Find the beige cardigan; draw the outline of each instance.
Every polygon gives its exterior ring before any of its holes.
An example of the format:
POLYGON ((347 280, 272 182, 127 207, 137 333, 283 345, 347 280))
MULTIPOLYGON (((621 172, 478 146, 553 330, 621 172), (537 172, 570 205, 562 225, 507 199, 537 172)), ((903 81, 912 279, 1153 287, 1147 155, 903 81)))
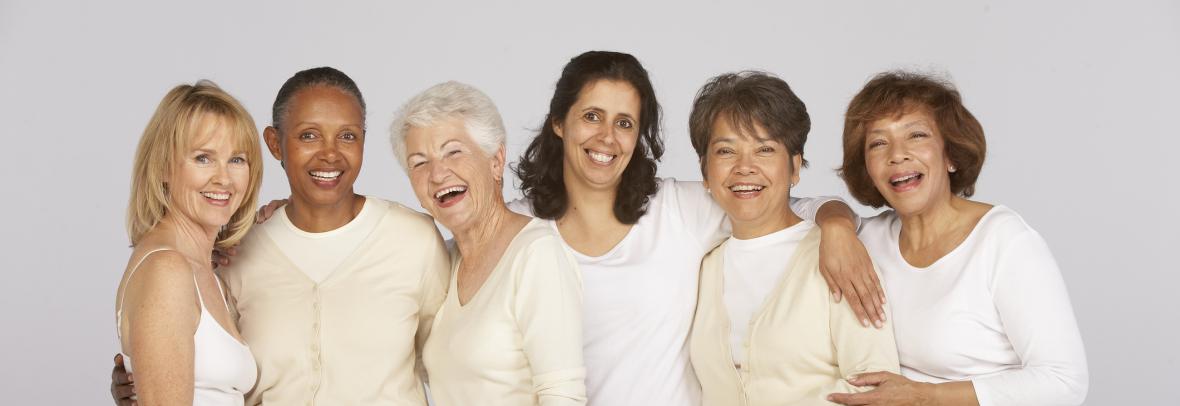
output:
MULTIPOLYGON (((730 322, 723 298, 723 244, 708 254, 702 262, 697 310, 690 338, 690 349, 692 364, 702 387, 703 405, 831 405, 825 399, 829 393, 864 391, 847 383, 844 378, 856 373, 875 371, 898 372, 898 359, 891 325, 881 329, 862 327, 847 303, 835 303, 818 268, 819 228, 814 228, 800 243, 790 262, 789 270, 752 318, 746 345, 747 352, 746 363, 740 371, 734 367, 730 342, 730 322)), ((783 255, 777 251, 765 255, 783 255)))
MULTIPOLYGON (((442 239, 431 218, 395 203, 368 197, 376 201, 380 219, 372 234, 336 269, 321 283, 314 283, 288 259, 261 228, 247 235, 232 266, 222 272, 239 315, 238 324, 257 361, 259 375, 255 388, 247 396, 245 405, 426 405, 425 395, 416 366, 435 313, 443 301, 449 279, 450 261, 442 239)), ((257 227, 276 227, 282 225, 273 220, 257 227)), ((324 245, 334 242, 325 238, 324 245)))

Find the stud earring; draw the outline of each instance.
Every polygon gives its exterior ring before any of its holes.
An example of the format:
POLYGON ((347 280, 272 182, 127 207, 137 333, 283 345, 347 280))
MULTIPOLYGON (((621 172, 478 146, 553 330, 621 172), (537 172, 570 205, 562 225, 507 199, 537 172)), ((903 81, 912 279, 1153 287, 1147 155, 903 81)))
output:
POLYGON ((952 163, 950 166, 949 164, 948 171, 950 173, 955 173, 957 169, 956 168, 952 163))

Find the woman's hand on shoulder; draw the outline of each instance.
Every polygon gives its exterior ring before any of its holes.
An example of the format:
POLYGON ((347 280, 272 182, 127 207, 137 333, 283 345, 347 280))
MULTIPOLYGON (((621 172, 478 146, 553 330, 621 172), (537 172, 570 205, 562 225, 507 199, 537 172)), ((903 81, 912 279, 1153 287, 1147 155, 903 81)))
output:
POLYGON ((820 249, 819 268, 837 302, 846 299, 863 326, 867 327, 871 324, 879 328, 883 327, 886 318, 884 309, 885 297, 881 283, 874 269, 872 261, 864 245, 857 237, 855 225, 834 224, 822 226, 820 249))

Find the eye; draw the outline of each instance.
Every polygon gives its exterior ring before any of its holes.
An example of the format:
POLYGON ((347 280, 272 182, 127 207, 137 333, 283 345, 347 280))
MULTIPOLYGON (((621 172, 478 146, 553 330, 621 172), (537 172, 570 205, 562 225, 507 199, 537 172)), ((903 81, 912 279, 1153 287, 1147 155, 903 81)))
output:
POLYGON ((358 138, 356 134, 352 132, 346 132, 341 134, 340 134, 339 138, 343 140, 350 141, 356 141, 358 138))
POLYGON ((194 161, 200 164, 207 164, 211 163, 211 160, 208 154, 203 153, 198 155, 194 158, 194 161))
POLYGON ((414 169, 418 168, 422 166, 427 162, 425 161, 415 161, 409 163, 409 168, 414 169))
POLYGON ((232 164, 240 165, 244 164, 247 164, 247 161, 245 157, 241 156, 236 156, 231 158, 229 161, 232 164))
POLYGON ((766 154, 773 153, 775 152, 775 148, 771 146, 761 146, 757 151, 757 152, 766 154))
POLYGON ((616 122, 617 127, 618 126, 624 129, 629 129, 633 128, 634 125, 631 120, 625 119, 621 119, 616 122))
POLYGON ((718 148, 715 152, 716 155, 727 155, 735 153, 733 152, 735 151, 731 148, 727 147, 720 147, 722 148, 718 148))
POLYGON ((601 117, 599 113, 594 111, 589 111, 591 112, 586 112, 583 116, 584 119, 590 122, 597 122, 601 120, 601 117))
POLYGON ((885 145, 885 141, 877 139, 879 140, 874 140, 869 142, 867 146, 868 149, 874 149, 881 146, 885 145))
POLYGON ((298 139, 304 141, 310 141, 315 139, 319 136, 311 132, 304 132, 299 134, 298 139))
POLYGON ((917 138, 926 138, 930 136, 927 133, 923 132, 914 132, 910 134, 910 138, 912 139, 917 138))

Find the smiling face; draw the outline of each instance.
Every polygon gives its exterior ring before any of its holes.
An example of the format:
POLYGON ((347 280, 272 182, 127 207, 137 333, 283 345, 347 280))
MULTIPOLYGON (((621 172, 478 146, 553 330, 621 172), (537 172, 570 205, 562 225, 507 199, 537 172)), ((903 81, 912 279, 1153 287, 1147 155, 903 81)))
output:
POLYGON ((488 156, 470 136, 463 120, 459 118, 447 118, 427 127, 410 127, 405 137, 408 173, 412 187, 421 204, 436 220, 455 233, 468 229, 480 221, 487 218, 496 205, 503 205, 501 187, 504 165, 504 152, 502 147, 495 155, 488 156))
POLYGON ((705 156, 705 184, 711 195, 726 212, 734 226, 734 234, 742 238, 750 238, 767 234, 787 227, 793 214, 789 206, 790 188, 799 181, 799 171, 802 160, 802 155, 792 155, 784 145, 767 134, 761 125, 754 125, 755 134, 739 131, 728 118, 723 116, 714 121, 705 156))
POLYGON ((269 127, 265 130, 266 142, 272 155, 283 162, 291 190, 291 198, 302 204, 317 206, 328 206, 347 203, 353 195, 353 185, 363 162, 364 128, 364 118, 361 107, 356 99, 348 93, 330 86, 312 86, 296 92, 291 98, 287 112, 279 128, 269 127))
POLYGON ((868 126, 865 141, 865 164, 872 182, 888 203, 902 216, 919 214, 936 204, 950 200, 952 196, 949 175, 952 166, 945 154, 945 143, 932 115, 924 109, 916 109, 898 117, 891 116, 874 121, 868 126))
POLYGON ((250 167, 246 152, 237 148, 237 141, 231 132, 231 128, 222 118, 204 114, 193 127, 197 133, 193 136, 194 145, 179 153, 175 170, 166 180, 173 212, 192 221, 211 233, 216 233, 222 226, 227 225, 249 191, 250 167))
POLYGON ((595 189, 616 190, 624 171, 631 159, 638 139, 638 130, 640 119, 640 97, 634 87, 627 82, 612 80, 598 80, 589 83, 580 91, 577 101, 571 106, 562 123, 553 123, 555 133, 563 139, 564 150, 563 165, 567 187, 574 184, 595 189))

